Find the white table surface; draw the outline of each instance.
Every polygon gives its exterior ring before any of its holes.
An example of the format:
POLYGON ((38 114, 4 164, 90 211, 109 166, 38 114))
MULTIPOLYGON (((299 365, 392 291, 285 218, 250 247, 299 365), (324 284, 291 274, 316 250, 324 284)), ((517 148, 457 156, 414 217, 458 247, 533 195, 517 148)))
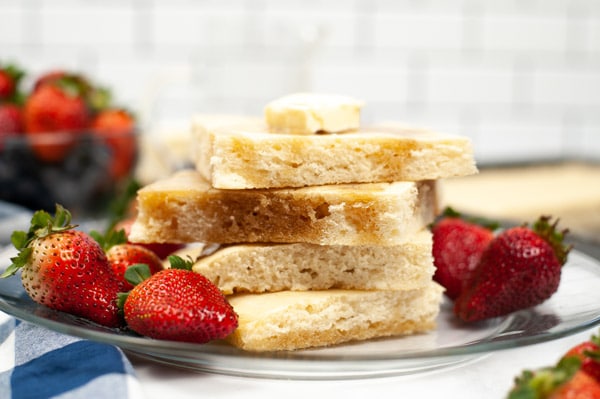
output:
POLYGON ((570 336, 544 343, 491 353, 462 365, 439 370, 404 376, 349 380, 304 381, 238 377, 182 370, 130 357, 148 399, 226 398, 230 399, 251 397, 287 399, 321 397, 367 398, 371 395, 394 394, 398 397, 417 397, 422 398, 437 397, 441 394, 446 398, 504 398, 511 387, 514 378, 524 369, 532 369, 552 365, 572 346, 587 339, 593 334, 599 332, 597 327, 570 336))

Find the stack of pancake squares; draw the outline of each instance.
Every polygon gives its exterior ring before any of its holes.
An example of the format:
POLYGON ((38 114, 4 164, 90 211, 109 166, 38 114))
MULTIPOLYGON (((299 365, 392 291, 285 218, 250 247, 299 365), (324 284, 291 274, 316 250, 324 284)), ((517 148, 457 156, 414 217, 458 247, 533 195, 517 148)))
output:
POLYGON ((239 317, 239 328, 226 339, 231 345, 249 351, 276 351, 328 346, 353 341, 426 332, 435 328, 444 289, 433 281, 432 237, 428 227, 438 213, 438 179, 469 175, 477 172, 470 140, 464 137, 442 134, 392 123, 369 127, 360 127, 362 102, 343 96, 299 92, 268 103, 263 117, 198 115, 192 122, 195 170, 179 170, 168 178, 151 183, 138 192, 138 214, 130 235, 131 241, 203 244, 190 246, 195 262, 193 270, 206 276, 224 292, 239 317))

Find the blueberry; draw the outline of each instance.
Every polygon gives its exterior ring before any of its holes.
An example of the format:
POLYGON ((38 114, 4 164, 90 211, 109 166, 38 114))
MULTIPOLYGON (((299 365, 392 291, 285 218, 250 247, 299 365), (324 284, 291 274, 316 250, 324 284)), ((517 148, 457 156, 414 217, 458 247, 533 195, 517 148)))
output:
POLYGON ((60 203, 72 212, 74 216, 100 216, 107 211, 108 205, 115 194, 115 183, 110 174, 111 153, 107 145, 91 134, 82 133, 77 142, 60 163, 44 163, 37 159, 27 144, 26 140, 14 140, 5 144, 4 150, 0 152, 0 199, 22 205, 34 210, 42 209, 53 212, 56 203, 60 203))
POLYGON ((47 191, 40 179, 40 171, 43 167, 37 159, 32 154, 26 141, 19 138, 19 140, 8 140, 5 145, 4 149, 0 154, 0 199, 27 207, 31 209, 42 209, 51 210, 54 206, 52 199, 47 195, 47 191))

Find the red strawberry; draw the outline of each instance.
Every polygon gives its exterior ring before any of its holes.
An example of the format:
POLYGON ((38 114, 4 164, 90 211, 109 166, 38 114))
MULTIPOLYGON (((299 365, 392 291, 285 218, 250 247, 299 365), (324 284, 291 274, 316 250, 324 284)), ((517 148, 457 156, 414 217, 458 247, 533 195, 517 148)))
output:
POLYGON ((571 379, 559 387, 546 398, 550 399, 600 399, 600 386, 598 382, 582 371, 578 371, 571 379))
POLYGON ((154 274, 164 269, 161 259, 153 252, 148 249, 138 245, 127 243, 126 235, 124 230, 110 230, 105 236, 101 236, 98 232, 91 232, 92 237, 100 244, 105 251, 108 261, 111 266, 114 273, 120 280, 121 284, 120 291, 129 291, 134 287, 124 277, 126 270, 131 266, 138 264, 144 264, 148 266, 151 274, 154 274))
POLYGON ((24 119, 26 132, 30 139, 33 150, 40 159, 50 162, 61 161, 74 142, 72 137, 67 137, 59 133, 81 131, 87 127, 90 118, 88 108, 78 86, 67 80, 61 80, 57 83, 43 85, 26 99, 24 110, 24 119), (39 136, 41 134, 54 132, 54 142, 48 142, 47 136, 39 136))
POLYGON ((13 101, 16 100, 19 92, 18 87, 21 80, 24 74, 20 69, 13 65, 10 65, 0 68, 0 101, 5 100, 13 101))
MULTIPOLYGON (((224 338, 236 329, 238 324, 237 316, 227 299, 215 285, 202 275, 191 271, 191 263, 177 257, 170 257, 172 268, 161 271, 151 276, 134 287, 124 300, 123 310, 126 322, 132 330, 142 335, 157 339, 199 343, 205 343, 211 340, 224 338)), ((127 274, 134 274, 136 268, 129 268, 127 274)))
POLYGON ((478 263, 482 253, 494 236, 493 231, 496 225, 487 224, 482 225, 480 221, 473 221, 465 219, 459 214, 449 208, 444 211, 441 219, 432 226, 433 242, 433 254, 436 271, 433 279, 445 288, 445 294, 452 300, 457 298, 471 277, 478 263))
POLYGON ((106 253, 115 275, 122 279, 121 291, 129 291, 134 287, 124 279, 124 275, 127 268, 135 264, 145 264, 149 266, 151 274, 155 274, 163 269, 162 261, 155 253, 139 245, 129 244, 125 243, 116 245, 110 248, 106 253))
POLYGON ((85 100, 85 88, 81 87, 76 81, 68 78, 64 78, 50 84, 45 84, 29 96, 25 104, 25 122, 27 132, 35 133, 40 132, 72 131, 83 129, 89 124, 89 112, 85 100))
POLYGON ((34 83, 33 93, 45 85, 50 85, 63 84, 67 82, 71 85, 76 87, 78 94, 82 96, 92 111, 97 112, 108 107, 111 101, 111 94, 107 89, 97 86, 85 76, 81 74, 63 70, 55 70, 44 73, 34 83))
POLYGON ((568 351, 566 353, 563 358, 571 356, 579 358, 581 362, 581 369, 595 379, 600 383, 600 338, 594 335, 590 339, 575 346, 568 351))
POLYGON ((5 100, 11 98, 15 90, 15 85, 13 80, 11 76, 4 70, 0 68, 0 100, 5 100))
POLYGON ((137 152, 137 141, 134 134, 135 130, 135 120, 132 114, 123 109, 108 109, 100 111, 91 124, 93 131, 105 141, 111 151, 111 172, 113 177, 117 179, 123 178, 130 174, 135 163, 137 152))
POLYGON ((58 204, 54 218, 45 211, 39 211, 34 214, 28 231, 15 231, 11 237, 12 242, 20 252, 1 277, 7 277, 15 274, 18 270, 22 269, 21 277, 25 290, 34 301, 50 308, 86 318, 100 324, 111 327, 116 327, 122 324, 117 305, 117 295, 119 291, 119 282, 114 275, 102 248, 92 237, 80 231, 73 230, 74 226, 70 224, 71 214, 58 204))
POLYGON ((535 371, 524 371, 520 376, 516 378, 514 386, 509 393, 508 399, 600 399, 600 384, 594 379, 580 369, 580 361, 576 358, 568 358, 560 361, 556 366, 543 368, 535 371))
POLYGON ((63 70, 52 70, 47 72, 46 72, 39 76, 35 81, 33 88, 34 92, 43 86, 47 84, 53 84, 63 78, 67 77, 71 74, 63 70))
POLYGON ((570 247, 563 246, 563 241, 566 231, 560 232, 556 231, 557 222, 551 225, 548 217, 541 217, 532 228, 524 226, 510 228, 496 236, 490 243, 482 255, 476 272, 461 295, 457 298, 454 308, 455 314, 464 321, 473 321, 505 315, 518 310, 527 308, 540 304, 552 296, 559 286, 562 266, 566 261, 570 247))
MULTIPOLYGON (((154 252, 160 259, 165 259, 172 254, 178 250, 183 248, 185 246, 182 244, 166 243, 132 243, 144 247, 154 252)), ((121 221, 116 224, 114 230, 124 230, 126 237, 128 237, 131 231, 131 227, 135 220, 135 216, 121 221)))
POLYGON ((16 136, 23 132, 23 126, 22 113, 21 108, 14 104, 7 103, 3 104, 0 104, 0 152, 3 148, 3 141, 10 136, 16 136))

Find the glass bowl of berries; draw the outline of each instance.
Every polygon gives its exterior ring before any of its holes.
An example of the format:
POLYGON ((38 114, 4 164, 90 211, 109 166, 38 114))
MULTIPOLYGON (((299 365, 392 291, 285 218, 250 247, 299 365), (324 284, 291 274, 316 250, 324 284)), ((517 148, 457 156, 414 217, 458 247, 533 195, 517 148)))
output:
POLYGON ((70 210, 75 218, 100 218, 106 215, 110 205, 133 177, 138 151, 137 130, 134 115, 124 108, 113 105, 108 90, 95 86, 91 80, 79 74, 65 71, 50 72, 38 78, 26 94, 19 86, 23 73, 15 67, 0 65, 0 201, 16 204, 34 210, 42 209, 52 211, 58 203, 70 210), (13 86, 4 84, 3 80, 11 82, 13 86))

